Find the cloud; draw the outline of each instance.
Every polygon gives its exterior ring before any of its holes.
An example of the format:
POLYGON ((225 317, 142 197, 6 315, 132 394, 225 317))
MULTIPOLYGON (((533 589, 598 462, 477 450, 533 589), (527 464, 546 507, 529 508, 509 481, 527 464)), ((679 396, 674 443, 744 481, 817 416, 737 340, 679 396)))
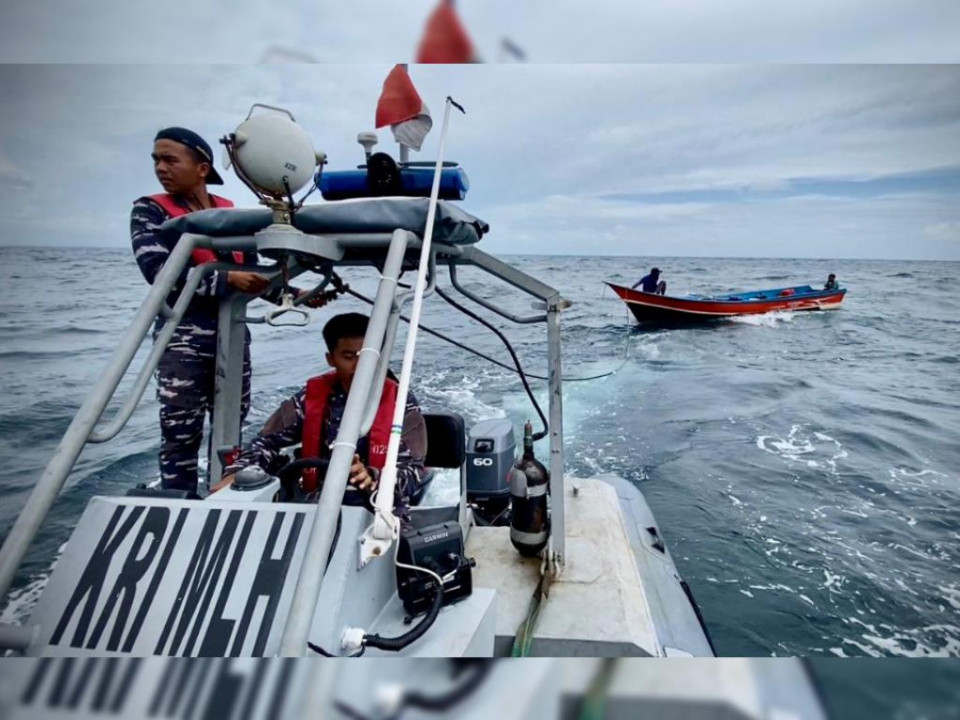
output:
POLYGON ((955 242, 960 241, 960 221, 949 221, 938 223, 924 227, 923 231, 926 236, 938 241, 955 242))
POLYGON ((896 197, 866 200, 861 198, 800 196, 782 198, 763 204, 724 203, 715 205, 698 203, 651 205, 552 198, 527 205, 492 207, 483 217, 492 222, 487 248, 489 252, 518 253, 543 252, 544 243, 549 243, 549 254, 649 256, 699 256, 960 259, 960 250, 944 243, 957 228, 948 220, 945 227, 929 231, 930 220, 955 214, 949 201, 928 198, 920 204, 912 198, 896 197))
POLYGON ((0 193, 15 193, 19 194, 31 190, 35 184, 21 167, 6 157, 0 155, 0 193))
MULTIPOLYGON (((482 58, 493 62, 503 58, 502 41, 505 36, 522 48, 530 61, 550 63, 765 62, 951 63, 960 60, 956 31, 960 18, 960 5, 944 0, 810 0, 800 3, 771 3, 767 0, 688 0, 679 3, 656 0, 604 0, 588 3, 577 0, 462 0, 456 7, 482 58)), ((3 62, 82 63, 249 63, 281 48, 328 64, 412 61, 428 16, 439 0, 352 0, 303 0, 281 4, 255 0, 167 0, 162 13, 148 0, 46 0, 42 3, 7 2, 0 13, 0 58, 3 62)))
MULTIPOLYGON (((574 66, 506 66, 412 67, 413 80, 435 115, 435 128, 417 159, 432 159, 437 149, 444 96, 451 93, 468 111, 451 119, 447 158, 461 161, 472 182, 465 208, 491 222, 494 231, 485 242, 492 251, 511 252, 519 237, 528 252, 634 253, 647 248, 636 239, 685 254, 753 254, 773 248, 786 255, 856 251, 872 257, 906 252, 903 237, 918 238, 908 249, 928 257, 956 257, 957 247, 923 229, 960 220, 960 68, 949 66, 574 66), (858 227, 861 239, 837 230, 858 227)), ((376 99, 390 64, 323 66, 121 66, 0 66, 0 157, 36 184, 29 205, 0 194, 1 239, 35 237, 44 242, 127 246, 126 216, 133 198, 157 189, 148 155, 154 133, 164 125, 181 124, 195 129, 212 142, 238 125, 254 101, 290 108, 335 168, 354 167, 362 158, 356 132, 372 129, 376 99)), ((223 193, 244 205, 253 204, 249 192, 229 173, 223 193)), ((380 132, 380 150, 396 152, 389 133, 380 132)))

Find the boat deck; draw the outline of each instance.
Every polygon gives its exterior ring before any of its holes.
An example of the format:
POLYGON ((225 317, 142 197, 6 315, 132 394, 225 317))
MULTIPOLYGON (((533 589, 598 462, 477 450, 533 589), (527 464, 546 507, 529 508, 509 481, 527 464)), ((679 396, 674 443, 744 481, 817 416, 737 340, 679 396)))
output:
MULTIPOLYGON (((566 482, 567 564, 560 578, 551 585, 538 619, 531 651, 537 656, 619 656, 660 654, 660 646, 621 511, 616 488, 600 480, 576 480, 580 488, 575 494, 572 481, 566 482)), ((473 527, 467 543, 467 555, 477 560, 474 576, 475 588, 496 588, 496 655, 508 654, 518 628, 526 616, 540 573, 540 559, 521 557, 510 542, 509 527, 473 527)))

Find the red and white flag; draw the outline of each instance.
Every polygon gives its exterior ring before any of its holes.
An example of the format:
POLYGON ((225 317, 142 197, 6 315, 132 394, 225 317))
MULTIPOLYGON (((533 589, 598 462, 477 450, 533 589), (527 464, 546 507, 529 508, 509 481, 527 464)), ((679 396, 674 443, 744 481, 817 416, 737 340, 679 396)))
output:
POLYGON ((390 124, 395 140, 399 143, 419 151, 425 137, 433 126, 429 110, 420 97, 407 72, 405 64, 397 64, 391 71, 384 82, 376 112, 376 129, 390 124))
POLYGON ((464 27, 454 9, 452 0, 441 0, 439 5, 428 19, 424 35, 419 46, 416 61, 420 63, 432 63, 451 64, 476 62, 477 58, 473 45, 464 27))

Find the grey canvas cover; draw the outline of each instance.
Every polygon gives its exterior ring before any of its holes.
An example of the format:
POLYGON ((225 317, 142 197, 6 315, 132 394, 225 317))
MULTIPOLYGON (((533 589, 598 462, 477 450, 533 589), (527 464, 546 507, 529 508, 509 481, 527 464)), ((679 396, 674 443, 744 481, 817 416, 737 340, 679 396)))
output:
MULTIPOLYGON (((336 201, 304 206, 294 217, 294 225, 303 232, 310 234, 392 233, 395 229, 405 229, 422 236, 426 223, 429 204, 429 198, 385 197, 336 201)), ((264 207, 251 209, 213 209, 196 212, 169 220, 162 227, 162 233, 178 236, 185 232, 216 237, 226 237, 250 235, 269 226, 272 218, 270 210, 264 207)), ((476 243, 490 229, 487 223, 467 213, 450 202, 439 201, 433 237, 435 241, 459 245, 476 243)))

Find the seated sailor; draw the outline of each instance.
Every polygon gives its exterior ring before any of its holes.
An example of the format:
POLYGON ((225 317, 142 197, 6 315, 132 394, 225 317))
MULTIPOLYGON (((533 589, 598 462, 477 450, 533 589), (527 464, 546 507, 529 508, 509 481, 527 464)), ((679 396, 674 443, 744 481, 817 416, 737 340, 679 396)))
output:
MULTIPOLYGON (((225 468, 223 480, 213 489, 218 490, 230 484, 235 474, 245 467, 255 465, 274 475, 286 462, 282 450, 302 442, 301 457, 326 459, 331 456, 331 444, 336 440, 368 324, 368 317, 357 313, 334 315, 322 330, 327 349, 326 359, 333 371, 311 378, 301 390, 284 402, 267 422, 263 430, 239 456, 234 463, 225 468)), ((393 379, 387 377, 373 425, 368 435, 360 438, 350 471, 349 484, 364 492, 346 494, 344 503, 362 505, 368 504, 370 495, 378 486, 381 471, 385 463, 398 387, 393 379)), ((425 424, 415 397, 409 393, 397 461, 397 506, 401 507, 422 482, 425 475, 426 435, 425 424)), ((307 493, 316 491, 318 482, 315 469, 310 468, 303 471, 300 488, 307 493)))
POLYGON ((632 290, 641 285, 641 291, 647 293, 663 295, 666 289, 666 285, 665 281, 658 280, 661 272, 659 268, 653 267, 649 274, 645 276, 631 287, 632 290))
POLYGON ((835 290, 839 289, 839 284, 837 280, 835 274, 831 273, 828 277, 827 281, 824 286, 823 290, 835 290))

